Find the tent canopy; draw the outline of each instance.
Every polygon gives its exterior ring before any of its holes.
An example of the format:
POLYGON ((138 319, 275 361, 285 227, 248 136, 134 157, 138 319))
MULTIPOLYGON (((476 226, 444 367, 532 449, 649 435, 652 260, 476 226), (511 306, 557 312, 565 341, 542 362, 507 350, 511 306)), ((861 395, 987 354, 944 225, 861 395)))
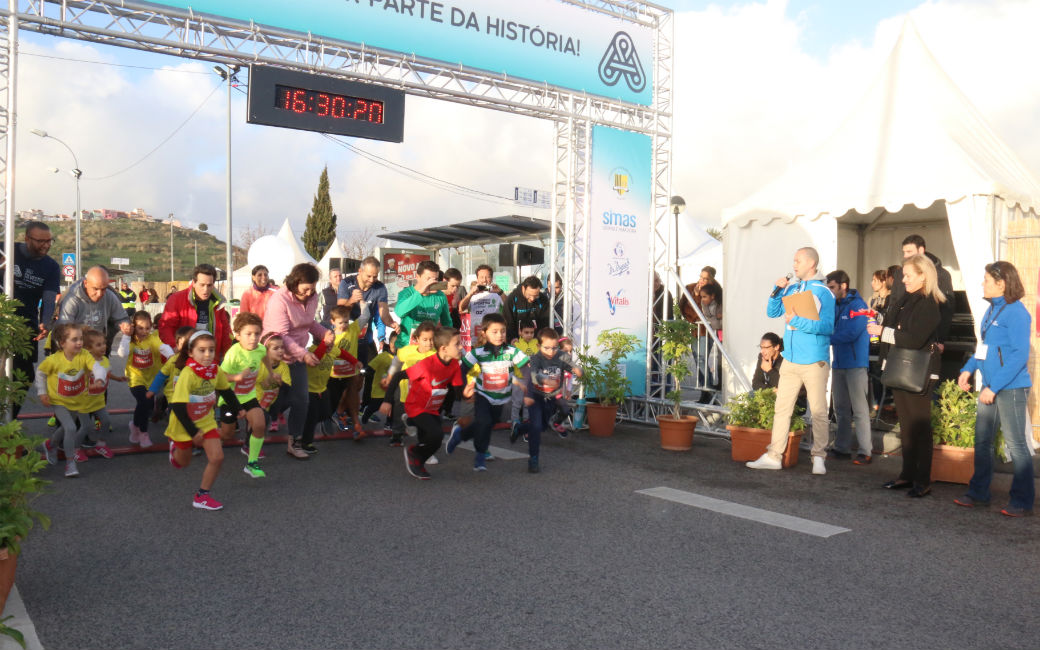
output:
POLYGON ((1040 202, 1040 185, 1015 155, 997 136, 937 63, 909 19, 880 73, 837 131, 802 162, 737 205, 723 211, 725 260, 728 282, 724 304, 727 347, 739 368, 749 376, 755 364, 758 339, 767 331, 783 333, 783 321, 766 318, 765 303, 774 281, 789 271, 795 249, 813 245, 820 254, 819 270, 824 273, 840 268, 852 275, 853 285, 869 294, 870 271, 899 262, 901 239, 914 232, 923 235, 929 247, 953 273, 955 286, 961 277, 977 324, 985 305, 979 284, 984 264, 996 258, 1001 225, 1011 211, 1036 212, 1040 202))
POLYGON ((262 264, 268 267, 271 280, 280 285, 283 279, 295 264, 306 262, 318 264, 305 250, 293 231, 287 217, 276 235, 269 235, 259 238, 252 243, 247 254, 247 264, 234 271, 232 277, 235 298, 239 298, 245 290, 249 288, 252 282, 250 271, 255 265, 262 264))
POLYGON ((456 224, 391 233, 381 236, 387 239, 412 245, 431 250, 466 246, 481 245, 537 239, 550 233, 551 221, 516 215, 506 215, 499 217, 485 218, 456 224))

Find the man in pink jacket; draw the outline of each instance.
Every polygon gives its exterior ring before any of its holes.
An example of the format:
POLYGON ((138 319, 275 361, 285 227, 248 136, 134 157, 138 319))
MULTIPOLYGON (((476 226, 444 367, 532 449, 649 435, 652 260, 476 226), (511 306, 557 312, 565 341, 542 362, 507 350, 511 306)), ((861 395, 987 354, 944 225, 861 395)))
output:
POLYGON ((322 341, 331 346, 335 335, 315 321, 318 299, 316 288, 319 278, 319 271, 313 264, 301 263, 293 267, 282 288, 277 289, 268 300, 263 320, 264 333, 272 332, 283 336, 285 351, 285 359, 289 366, 291 382, 288 405, 290 411, 288 453, 299 460, 307 460, 309 456, 300 443, 309 403, 307 374, 306 367, 318 365, 319 359, 307 349, 312 335, 315 341, 322 341))

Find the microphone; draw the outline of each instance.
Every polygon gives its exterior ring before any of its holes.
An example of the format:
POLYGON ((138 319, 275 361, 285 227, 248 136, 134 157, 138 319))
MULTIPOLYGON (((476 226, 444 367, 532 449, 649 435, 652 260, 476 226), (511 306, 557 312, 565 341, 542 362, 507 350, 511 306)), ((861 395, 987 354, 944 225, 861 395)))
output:
MULTIPOLYGON (((770 297, 776 297, 784 290, 780 287, 776 285, 770 297)), ((789 273, 784 277, 789 281, 794 277, 793 273, 789 273)))

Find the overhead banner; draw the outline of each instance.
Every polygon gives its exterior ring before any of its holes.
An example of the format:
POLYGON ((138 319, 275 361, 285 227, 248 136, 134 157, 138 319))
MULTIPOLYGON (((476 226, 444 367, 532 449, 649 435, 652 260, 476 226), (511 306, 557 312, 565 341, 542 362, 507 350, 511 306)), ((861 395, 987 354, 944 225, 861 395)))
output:
POLYGON ((588 339, 593 344, 600 331, 617 328, 638 338, 640 348, 625 360, 627 376, 632 383, 632 395, 639 396, 646 394, 646 334, 651 265, 649 254, 652 200, 652 142, 650 136, 594 125, 592 132, 592 165, 590 237, 587 266, 589 277, 588 315, 587 319, 588 339))
POLYGON ((289 3, 282 0, 167 0, 152 3, 306 34, 312 34, 487 71, 647 106, 652 103, 653 29, 556 0, 323 0, 289 3))

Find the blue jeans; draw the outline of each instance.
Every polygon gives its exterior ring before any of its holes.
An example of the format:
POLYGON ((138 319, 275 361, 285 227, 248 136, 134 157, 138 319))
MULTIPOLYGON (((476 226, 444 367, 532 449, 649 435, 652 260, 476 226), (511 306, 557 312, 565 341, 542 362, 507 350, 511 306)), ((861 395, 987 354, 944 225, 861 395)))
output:
POLYGON ((868 375, 866 367, 858 368, 832 369, 832 389, 833 403, 837 424, 837 428, 834 449, 842 453, 851 453, 852 427, 854 421, 858 449, 858 453, 867 456, 872 456, 872 441, 868 394, 868 375))
POLYGON ((968 487, 968 496, 979 501, 989 501, 994 464, 994 441, 999 422, 1013 465, 1013 478, 1010 490, 1009 506, 1032 510, 1035 496, 1033 463, 1026 442, 1025 420, 1029 387, 998 391, 993 404, 978 403, 975 431, 974 473, 968 487))

